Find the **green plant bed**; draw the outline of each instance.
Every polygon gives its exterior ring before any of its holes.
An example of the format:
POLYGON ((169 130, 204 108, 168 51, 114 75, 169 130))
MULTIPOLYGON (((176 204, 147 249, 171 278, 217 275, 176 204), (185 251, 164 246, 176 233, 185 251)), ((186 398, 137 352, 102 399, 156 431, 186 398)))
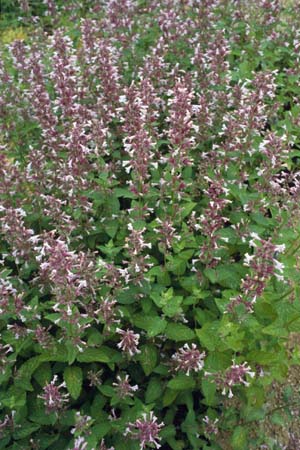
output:
POLYGON ((300 325, 299 164, 299 21, 292 9, 277 2, 195 1, 152 1, 58 2, 3 2, 0 32, 0 449, 23 450, 134 450, 152 448, 179 450, 244 450, 300 448, 297 426, 299 350, 297 340, 300 325))

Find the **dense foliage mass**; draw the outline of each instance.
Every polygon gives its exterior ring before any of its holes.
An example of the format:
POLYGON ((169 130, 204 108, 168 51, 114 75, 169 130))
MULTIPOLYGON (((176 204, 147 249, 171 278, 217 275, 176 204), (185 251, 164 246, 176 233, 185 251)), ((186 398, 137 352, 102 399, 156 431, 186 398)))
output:
POLYGON ((0 433, 0 449, 25 450, 134 450, 150 448, 198 450, 300 449, 300 438, 288 430, 285 444, 263 424, 269 422, 288 429, 288 420, 300 401, 296 386, 286 385, 281 403, 271 406, 275 383, 284 385, 290 367, 300 363, 300 352, 286 343, 300 328, 299 254, 300 214, 300 85, 299 6, 291 11, 277 0, 197 0, 19 1, 2 0, 0 76, 0 433))

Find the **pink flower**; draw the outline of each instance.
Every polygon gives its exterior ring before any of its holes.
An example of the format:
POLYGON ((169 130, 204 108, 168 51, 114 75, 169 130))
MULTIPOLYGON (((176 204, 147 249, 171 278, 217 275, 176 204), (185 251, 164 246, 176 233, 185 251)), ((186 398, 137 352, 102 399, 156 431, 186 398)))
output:
POLYGON ((188 376, 191 370, 197 372, 203 369, 204 365, 204 359, 206 355, 205 352, 200 353, 200 352, 197 348, 196 344, 192 343, 192 347, 191 349, 187 343, 181 348, 172 357, 173 362, 174 360, 175 366, 175 371, 183 370, 188 376))
POLYGON ((72 449, 73 450, 86 450, 88 444, 83 437, 77 437, 79 438, 75 439, 74 446, 72 449))
POLYGON ((157 418, 151 410, 149 417, 147 419, 147 414, 143 414, 143 419, 138 419, 133 423, 129 423, 124 435, 131 434, 132 439, 138 439, 140 442, 140 449, 142 450, 146 448, 147 444, 154 444, 157 449, 162 446, 157 442, 161 440, 159 433, 164 424, 163 422, 159 424, 157 422, 157 418))
POLYGON ((214 381, 218 387, 222 389, 222 395, 226 395, 227 392, 230 399, 233 397, 232 387, 241 384, 247 387, 250 385, 246 378, 247 375, 254 379, 255 373, 251 369, 247 362, 240 364, 236 364, 233 360, 233 364, 224 372, 220 372, 212 373, 205 372, 205 376, 212 376, 214 381))
POLYGON ((12 430, 14 430, 15 425, 14 420, 14 416, 16 411, 12 411, 10 415, 7 414, 1 422, 0 420, 0 437, 1 439, 8 428, 9 428, 12 430))
POLYGON ((116 387, 116 389, 117 393, 120 398, 124 398, 128 396, 133 396, 134 392, 138 390, 138 385, 131 386, 129 382, 129 377, 127 373, 125 377, 117 376, 117 378, 118 382, 116 383, 111 384, 116 387))
POLYGON ((210 419, 207 415, 203 419, 204 424, 205 422, 205 429, 204 431, 206 436, 207 434, 208 438, 211 434, 218 434, 218 425, 219 419, 216 418, 215 420, 210 419))
POLYGON ((140 334, 136 334, 131 330, 128 329, 125 331, 118 328, 117 327, 116 332, 122 336, 122 340, 117 344, 118 348, 123 349, 121 350, 128 354, 132 357, 135 353, 140 353, 140 351, 137 347, 139 343, 140 334))
POLYGON ((96 315, 99 315, 104 323, 108 328, 109 329, 113 323, 118 323, 121 321, 115 318, 116 314, 115 306, 118 302, 114 299, 106 298, 101 303, 99 307, 95 312, 96 315))
POLYGON ((0 343, 0 373, 4 373, 5 370, 8 364, 7 354, 11 352, 13 352, 13 348, 8 344, 4 345, 0 343))
POLYGON ((43 389, 44 393, 38 397, 44 400, 45 405, 47 414, 51 414, 52 412, 56 413, 60 411, 64 408, 64 404, 68 402, 69 397, 69 393, 61 393, 61 389, 66 387, 65 381, 59 385, 56 385, 56 382, 59 376, 55 375, 52 381, 46 385, 43 389))

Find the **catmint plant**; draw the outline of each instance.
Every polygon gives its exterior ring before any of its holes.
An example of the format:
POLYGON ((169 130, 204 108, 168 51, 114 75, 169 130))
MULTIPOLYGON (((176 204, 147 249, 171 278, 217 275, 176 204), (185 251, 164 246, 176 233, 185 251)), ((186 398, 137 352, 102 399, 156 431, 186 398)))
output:
POLYGON ((157 448, 198 450, 208 448, 241 450, 296 446, 298 429, 292 426, 298 392, 290 381, 292 371, 299 365, 298 344, 300 283, 299 206, 300 195, 299 70, 300 59, 299 8, 279 1, 209 0, 141 0, 9 2, 1 3, 0 64, 0 415, 1 448, 24 449, 116 450, 157 448), (278 384, 283 393, 275 410, 272 405, 278 384), (285 443, 275 433, 284 427, 285 443))

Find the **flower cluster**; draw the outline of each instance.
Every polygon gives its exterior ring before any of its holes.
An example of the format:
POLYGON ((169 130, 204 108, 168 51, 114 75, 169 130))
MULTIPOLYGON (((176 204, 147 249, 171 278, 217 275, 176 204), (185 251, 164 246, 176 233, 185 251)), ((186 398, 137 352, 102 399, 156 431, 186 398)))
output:
POLYGON ((232 388, 237 385, 243 385, 247 387, 251 384, 247 381, 246 376, 250 376, 251 378, 255 378, 255 372, 253 372, 247 362, 241 364, 237 364, 233 361, 232 365, 227 369, 223 372, 211 373, 205 371, 205 376, 211 377, 213 382, 222 390, 222 395, 228 394, 229 399, 233 397, 232 388))
POLYGON ((116 332, 123 337, 122 338, 121 340, 117 345, 123 352, 131 357, 140 352, 138 348, 140 336, 137 332, 136 335, 133 330, 127 329, 126 331, 118 328, 117 327, 116 332))
POLYGON ((37 396, 44 401, 45 406, 47 414, 51 414, 51 413, 55 412, 56 414, 60 412, 64 409, 66 404, 69 400, 69 394, 61 391, 64 388, 66 388, 66 383, 62 382, 61 384, 57 385, 58 376, 54 374, 52 381, 44 386, 43 390, 43 394, 37 396))
POLYGON ((119 375, 117 377, 117 382, 116 382, 112 384, 115 388, 118 396, 122 399, 128 396, 134 396, 134 391, 135 393, 138 389, 138 385, 131 386, 129 380, 129 376, 127 373, 124 378, 119 375))
POLYGON ((129 423, 127 427, 125 432, 125 436, 129 434, 131 438, 139 440, 141 450, 145 449, 147 445, 152 444, 157 448, 162 447, 159 443, 160 439, 159 434, 160 430, 163 428, 164 424, 163 422, 159 423, 157 421, 157 417, 153 414, 152 410, 149 415, 143 414, 143 419, 138 419, 133 423, 129 423))
POLYGON ((283 270, 284 272, 284 264, 277 260, 277 255, 285 251, 285 245, 283 244, 277 245, 272 243, 270 239, 268 240, 261 239, 257 233, 251 233, 251 239, 249 243, 252 248, 254 248, 254 253, 251 255, 247 253, 245 254, 244 263, 245 266, 250 268, 251 270, 242 281, 241 288, 242 294, 234 298, 232 298, 228 306, 228 311, 232 312, 237 305, 243 304, 248 312, 253 313, 253 305, 263 292, 269 279, 274 276, 280 281, 284 281, 283 270))
POLYGON ((74 428, 71 429, 71 434, 73 434, 76 436, 81 436, 81 434, 89 434, 91 433, 89 429, 91 426, 93 422, 93 420, 90 416, 86 415, 81 415, 81 413, 77 411, 76 416, 76 422, 74 428))
POLYGON ((8 344, 4 345, 1 342, 0 345, 0 372, 3 373, 4 373, 9 362, 7 356, 9 353, 13 352, 13 350, 12 346, 8 344))
POLYGON ((4 419, 0 421, 0 437, 2 438, 5 433, 9 428, 14 429, 14 419, 15 411, 14 411, 10 414, 12 415, 5 415, 4 419))
POLYGON ((191 371, 198 372, 203 369, 204 365, 204 359, 207 353, 203 352, 201 354, 198 349, 196 344, 193 343, 191 349, 187 342, 183 347, 179 349, 176 353, 172 355, 172 359, 174 364, 175 371, 182 371, 189 375, 191 371))
POLYGON ((75 439, 74 445, 72 449, 69 450, 86 450, 87 448, 88 443, 86 441, 83 437, 79 437, 75 439))
POLYGON ((205 434, 209 437, 213 434, 218 434, 218 425, 219 419, 217 419, 217 418, 213 420, 211 419, 207 416, 206 415, 203 419, 204 425, 205 423, 204 429, 205 427, 205 434))

